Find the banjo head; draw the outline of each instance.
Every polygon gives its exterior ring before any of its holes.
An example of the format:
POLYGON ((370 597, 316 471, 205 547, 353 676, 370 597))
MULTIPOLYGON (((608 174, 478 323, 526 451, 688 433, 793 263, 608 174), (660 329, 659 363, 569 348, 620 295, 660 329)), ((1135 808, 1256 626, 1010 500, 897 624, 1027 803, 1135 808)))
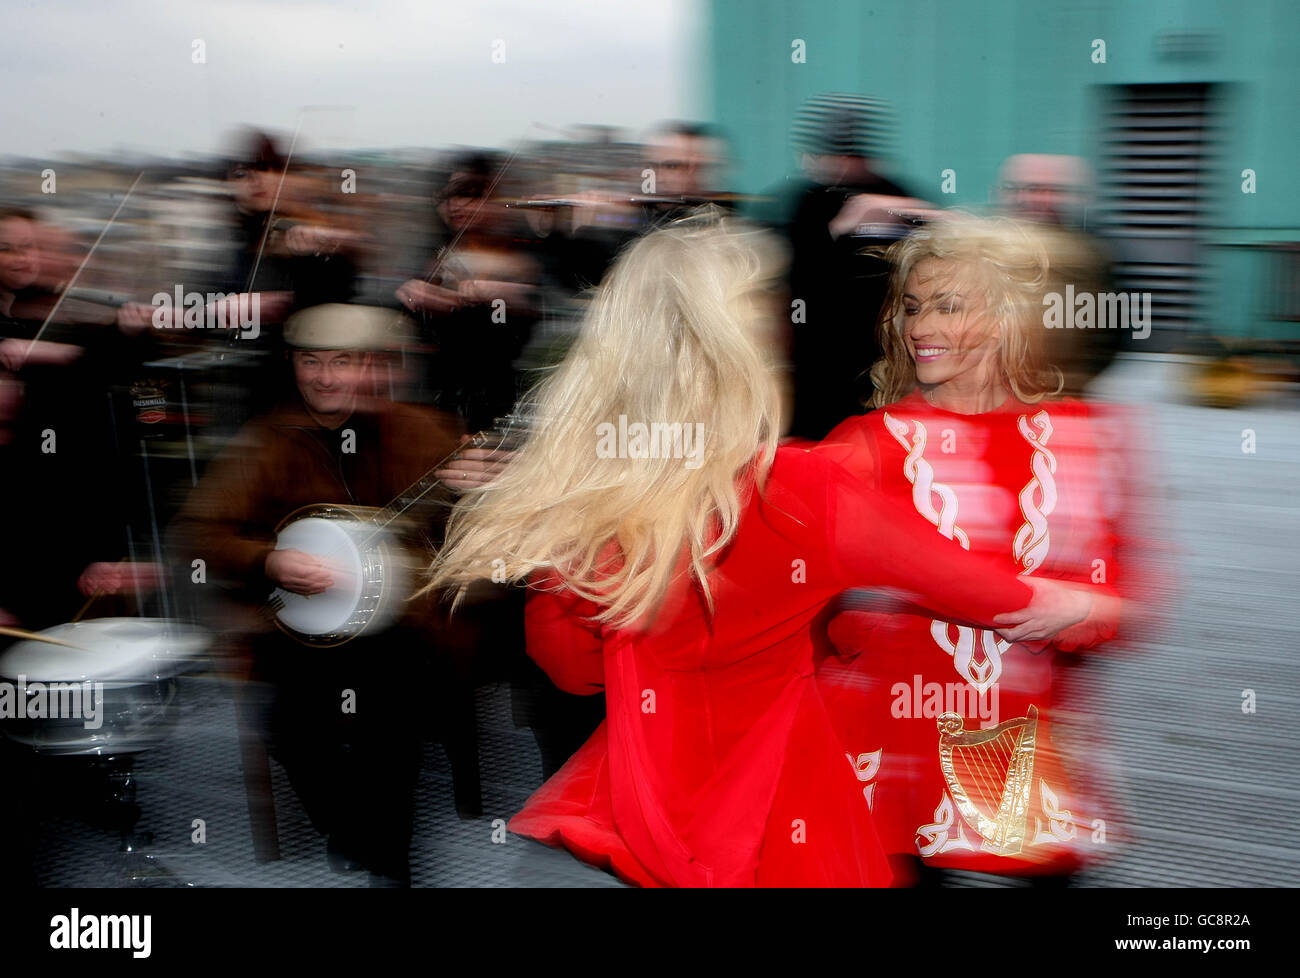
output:
POLYGON ((319 647, 333 647, 355 638, 367 628, 379 629, 391 623, 398 611, 397 597, 405 585, 399 562, 392 557, 389 532, 367 519, 365 509, 321 504, 297 511, 285 520, 278 531, 276 549, 294 549, 329 561, 335 567, 335 585, 321 594, 303 596, 277 587, 272 593, 278 627, 302 643, 319 647))

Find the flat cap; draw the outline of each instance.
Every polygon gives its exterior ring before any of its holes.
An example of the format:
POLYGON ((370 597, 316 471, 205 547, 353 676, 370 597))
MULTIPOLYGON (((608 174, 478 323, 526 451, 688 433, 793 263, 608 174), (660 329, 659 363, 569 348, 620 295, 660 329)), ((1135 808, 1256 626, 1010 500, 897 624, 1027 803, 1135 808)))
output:
POLYGON ((283 335, 285 344, 293 349, 382 351, 399 347, 411 337, 412 331, 410 320, 399 312, 385 307, 336 303, 329 303, 303 309, 289 317, 284 324, 283 335))

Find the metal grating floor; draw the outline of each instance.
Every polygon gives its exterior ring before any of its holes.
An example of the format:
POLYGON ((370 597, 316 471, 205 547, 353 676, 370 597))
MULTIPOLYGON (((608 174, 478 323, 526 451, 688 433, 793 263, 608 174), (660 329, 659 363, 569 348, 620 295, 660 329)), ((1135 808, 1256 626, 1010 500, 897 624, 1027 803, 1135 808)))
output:
MULTIPOLYGON (((1181 405, 1174 394, 1182 365, 1171 359, 1129 357, 1104 379, 1127 400, 1153 404, 1154 467, 1167 500, 1160 521, 1174 546, 1179 597, 1168 607, 1168 627, 1154 642, 1098 657, 1075 680, 1104 722, 1079 728, 1084 741, 1106 750, 1116 763, 1104 779, 1121 801, 1116 856, 1078 881, 1092 886, 1300 886, 1300 853, 1294 840, 1300 785, 1294 718, 1300 710, 1300 601, 1300 496, 1300 431, 1294 402, 1279 395, 1264 405, 1231 412, 1181 405), (1241 452, 1242 429, 1254 428, 1259 449, 1253 456, 1241 452), (1257 713, 1241 712, 1244 689, 1256 691, 1257 713)), ((265 865, 253 861, 230 689, 214 678, 195 677, 185 683, 177 732, 167 743, 141 756, 138 772, 139 828, 153 832, 153 843, 131 857, 119 854, 116 834, 72 818, 49 818, 39 828, 37 877, 42 886, 178 886, 338 887, 367 885, 366 874, 335 875, 325 864, 323 842, 305 820, 279 768, 274 768, 283 860, 265 865), (206 820, 207 843, 190 842, 192 819, 206 820)), ((426 746, 412 854, 414 886, 619 886, 618 881, 561 853, 514 836, 493 844, 493 819, 508 819, 540 781, 540 758, 530 731, 512 727, 507 688, 487 686, 477 697, 485 815, 461 821, 453 808, 449 765, 440 747, 426 746)), ((1014 886, 1020 883, 955 873, 954 886, 1014 886)))
MULTIPOLYGON (((282 859, 261 865, 253 859, 231 691, 223 680, 194 676, 188 680, 174 737, 139 757, 137 800, 143 811, 137 828, 151 832, 154 839, 134 856, 120 855, 116 834, 68 817, 43 823, 37 881, 43 886, 174 886, 347 887, 368 885, 367 873, 336 874, 325 864, 324 843, 301 809, 280 766, 271 762, 282 859), (191 842, 191 824, 196 817, 205 821, 206 843, 191 842)), ((484 815, 478 819, 460 820, 452 804, 451 768, 440 746, 427 744, 417 795, 415 839, 411 854, 413 886, 497 887, 502 886, 620 886, 616 880, 559 852, 507 833, 505 843, 493 843, 493 820, 510 818, 541 779, 541 759, 529 730, 515 730, 510 721, 508 688, 491 686, 478 692, 484 815)))

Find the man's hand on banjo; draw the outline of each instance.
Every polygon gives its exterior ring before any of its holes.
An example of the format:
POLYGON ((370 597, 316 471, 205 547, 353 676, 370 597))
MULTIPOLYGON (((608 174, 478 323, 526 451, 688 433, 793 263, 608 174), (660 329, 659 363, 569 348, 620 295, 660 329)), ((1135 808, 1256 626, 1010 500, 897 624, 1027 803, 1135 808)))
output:
POLYGON ((274 550, 266 559, 265 566, 267 577, 286 590, 303 595, 321 594, 335 585, 334 574, 328 564, 319 558, 297 550, 274 550))

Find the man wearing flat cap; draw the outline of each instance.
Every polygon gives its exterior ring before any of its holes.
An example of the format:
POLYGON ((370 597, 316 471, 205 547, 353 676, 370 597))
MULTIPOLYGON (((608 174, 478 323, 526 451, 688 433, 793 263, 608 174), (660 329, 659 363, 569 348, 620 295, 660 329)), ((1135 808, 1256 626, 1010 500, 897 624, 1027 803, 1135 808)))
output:
MULTIPOLYGON (((328 303, 298 312, 286 321, 283 334, 296 390, 284 403, 249 423, 211 464, 172 527, 178 561, 204 560, 206 581, 193 585, 200 601, 218 588, 244 611, 240 651, 256 683, 244 688, 242 705, 246 723, 255 716, 273 756, 280 760, 314 825, 330 839, 327 851, 334 869, 370 869, 372 884, 408 884, 408 856, 424 724, 466 710, 465 700, 424 702, 420 695, 449 696, 448 690, 468 688, 453 675, 473 640, 457 633, 437 599, 408 602, 399 623, 372 636, 367 633, 337 648, 304 648, 255 613, 275 586, 308 596, 331 588, 335 571, 326 561, 293 549, 276 550, 275 529, 288 514, 310 504, 329 503, 380 508, 390 503, 458 447, 461 429, 456 417, 388 399, 385 357, 401 342, 406 323, 399 313, 374 307, 328 303), (352 690, 355 713, 341 710, 342 691, 352 690)), ((471 700, 468 744, 443 736, 458 779, 458 808, 478 805, 476 757, 459 766, 457 759, 474 750, 471 700)), ((447 497, 412 511, 417 553, 438 539, 449 508, 447 497)), ((234 619, 226 611, 217 629, 229 636, 234 619)), ((451 716, 450 731, 466 728, 451 716)))

